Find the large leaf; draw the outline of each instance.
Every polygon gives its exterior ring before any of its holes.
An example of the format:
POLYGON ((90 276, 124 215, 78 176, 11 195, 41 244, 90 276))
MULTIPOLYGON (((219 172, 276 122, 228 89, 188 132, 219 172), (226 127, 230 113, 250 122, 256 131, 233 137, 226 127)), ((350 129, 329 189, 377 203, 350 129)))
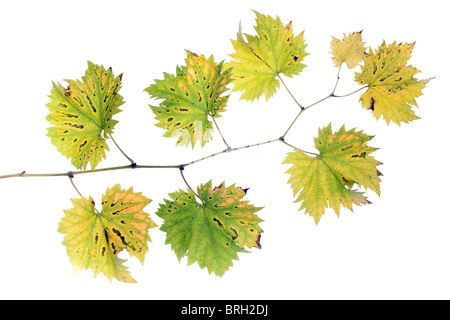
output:
POLYGON ((53 125, 47 129, 52 142, 63 155, 71 159, 72 164, 78 169, 85 169, 89 163, 93 170, 102 159, 106 157, 106 150, 110 150, 105 140, 113 131, 114 127, 118 121, 111 118, 120 111, 119 106, 123 104, 123 98, 118 93, 121 86, 121 80, 122 76, 114 77, 111 68, 107 70, 102 66, 88 62, 88 68, 82 80, 66 80, 69 86, 65 87, 60 84, 54 84, 50 96, 51 102, 47 104, 50 112, 46 119, 53 125))
POLYGON ((260 238, 262 230, 258 225, 262 220, 254 214, 261 209, 241 200, 245 195, 247 191, 233 185, 226 187, 222 184, 212 190, 211 181, 198 187, 198 194, 203 202, 199 204, 194 193, 190 189, 186 192, 182 190, 170 194, 171 200, 167 200, 161 205, 156 214, 164 220, 161 230, 167 233, 166 243, 171 245, 179 261, 183 256, 188 256, 188 264, 198 263, 201 268, 207 267, 208 271, 221 277, 232 265, 232 260, 238 260, 237 252, 246 252, 245 247, 250 248, 255 247, 260 248, 260 238))
POLYGON ((413 106, 417 106, 416 98, 422 94, 421 91, 429 80, 418 80, 413 76, 421 71, 407 64, 413 50, 415 43, 396 44, 396 42, 388 45, 384 42, 375 52, 371 48, 368 55, 365 59, 360 73, 355 73, 355 81, 362 85, 368 85, 367 91, 362 94, 360 98, 362 105, 365 109, 371 110, 377 121, 382 115, 387 124, 393 122, 399 125, 403 122, 408 123, 419 118, 412 109, 413 106))
POLYGON ((243 91, 241 98, 242 99, 251 101, 265 95, 266 100, 273 96, 279 86, 279 80, 275 78, 279 73, 289 77, 299 74, 306 66, 302 63, 305 56, 309 54, 305 52, 306 45, 303 36, 303 32, 297 35, 292 32, 292 24, 290 21, 285 27, 279 18, 273 19, 272 17, 261 14, 255 11, 256 17, 256 37, 248 34, 243 34, 240 27, 236 40, 231 41, 236 52, 230 55, 234 60, 228 63, 226 67, 232 67, 233 81, 234 86, 233 91, 243 91))
POLYGON ((72 199, 73 208, 69 210, 64 210, 65 214, 59 225, 58 231, 65 234, 63 243, 66 247, 71 262, 77 269, 85 269, 92 268, 95 277, 102 272, 110 281, 114 278, 124 282, 135 282, 123 264, 125 261, 117 256, 123 249, 127 250, 131 256, 136 256, 143 264, 145 254, 148 249, 147 241, 151 241, 147 230, 157 226, 142 209, 152 201, 139 193, 133 192, 133 188, 124 191, 118 184, 108 190, 102 198, 102 212, 97 212, 92 198, 72 199))
POLYGON ((287 155, 284 164, 293 164, 286 172, 291 175, 288 181, 291 185, 294 195, 299 194, 295 202, 302 202, 300 210, 304 209, 306 213, 313 217, 316 223, 319 222, 327 207, 331 207, 339 216, 341 205, 351 210, 353 204, 358 205, 369 203, 363 192, 352 189, 355 184, 366 189, 370 189, 380 194, 380 173, 376 167, 381 164, 370 155, 376 148, 366 146, 372 137, 354 129, 348 131, 342 126, 338 132, 332 133, 331 125, 319 130, 319 134, 315 141, 315 146, 320 153, 316 156, 310 156, 300 150, 295 150, 287 155))
POLYGON ((212 123, 208 117, 218 118, 225 109, 229 96, 222 96, 228 90, 227 86, 231 80, 230 71, 222 71, 223 62, 216 64, 212 55, 209 59, 191 52, 187 50, 186 66, 177 67, 176 75, 164 73, 164 80, 157 80, 145 90, 151 97, 165 100, 158 106, 150 106, 158 121, 157 126, 166 130, 164 137, 178 137, 177 145, 194 146, 198 140, 203 147, 211 138, 211 133, 213 129, 212 123))

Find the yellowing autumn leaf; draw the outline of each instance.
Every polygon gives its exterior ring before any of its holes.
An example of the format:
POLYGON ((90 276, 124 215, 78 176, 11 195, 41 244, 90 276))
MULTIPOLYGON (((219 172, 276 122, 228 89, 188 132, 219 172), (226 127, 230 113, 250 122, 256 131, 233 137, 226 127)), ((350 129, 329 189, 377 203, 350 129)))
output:
POLYGON ((112 119, 113 115, 120 113, 119 106, 123 104, 123 98, 118 93, 121 86, 121 80, 122 76, 114 77, 111 68, 107 70, 102 66, 88 62, 88 68, 82 80, 66 80, 69 86, 65 87, 60 84, 54 84, 50 96, 51 102, 47 104, 50 112, 46 119, 53 125, 47 129, 52 142, 63 155, 71 159, 72 164, 78 169, 85 169, 89 163, 93 170, 102 159, 106 157, 106 150, 110 150, 105 140, 113 130, 118 121, 112 119))
POLYGON ((364 43, 362 40, 362 31, 349 34, 348 36, 344 34, 342 41, 332 36, 331 47, 332 61, 334 62, 335 66, 339 68, 343 64, 341 63, 346 63, 348 68, 351 69, 355 67, 362 61, 365 56, 365 50, 364 43))
POLYGON ((92 269, 95 277, 102 272, 110 281, 114 278, 124 282, 135 282, 124 265, 125 260, 121 259, 117 256, 123 249, 127 250, 131 256, 137 257, 143 263, 145 254, 148 249, 147 242, 151 241, 147 230, 157 226, 142 209, 152 201, 139 193, 133 192, 133 188, 123 191, 118 183, 114 187, 110 188, 102 198, 102 213, 95 209, 93 199, 89 198, 72 199, 73 208, 69 210, 64 210, 65 214, 59 225, 58 231, 65 234, 63 243, 66 247, 72 265, 78 269, 92 269))
POLYGON ((260 248, 260 238, 262 230, 258 225, 262 220, 254 214, 261 209, 241 200, 247 191, 233 185, 226 187, 223 183, 213 189, 210 181, 204 185, 198 186, 198 196, 202 199, 201 203, 196 200, 196 196, 192 190, 185 191, 181 190, 170 194, 171 200, 164 200, 156 214, 165 221, 160 229, 167 233, 166 244, 170 244, 178 259, 187 256, 189 265, 197 262, 201 268, 207 267, 209 273, 213 272, 220 277, 232 266, 232 260, 238 260, 237 252, 246 252, 245 247, 250 248, 255 247, 260 248))
POLYGON ((289 182, 293 190, 294 196, 299 194, 295 202, 302 202, 300 210, 305 209, 305 213, 310 214, 318 224, 326 208, 331 208, 339 215, 341 205, 351 211, 353 204, 358 205, 369 203, 363 192, 353 189, 355 185, 373 190, 380 195, 380 173, 376 167, 381 164, 369 155, 377 149, 366 145, 373 138, 353 129, 346 131, 343 125, 338 132, 332 132, 331 125, 319 130, 319 135, 314 141, 319 154, 315 156, 311 156, 302 151, 297 149, 287 155, 283 163, 293 165, 286 171, 290 175, 289 182))
POLYGON ((397 45, 396 42, 388 45, 384 42, 375 52, 371 48, 368 55, 365 59, 360 73, 355 72, 355 81, 362 85, 367 85, 369 89, 361 95, 360 100, 365 109, 371 110, 377 120, 382 116, 388 125, 391 121, 399 125, 403 122, 408 123, 419 118, 412 109, 413 106, 418 107, 417 103, 415 99, 423 93, 421 91, 429 80, 418 80, 414 76, 421 71, 407 64, 415 44, 401 43, 397 45))
POLYGON ((301 62, 309 54, 305 52, 306 45, 303 36, 303 32, 297 35, 292 32, 292 23, 288 23, 285 27, 278 16, 275 20, 272 17, 261 14, 255 11, 256 17, 256 24, 255 28, 257 35, 253 36, 248 34, 243 34, 240 27, 236 40, 231 40, 236 53, 229 55, 234 59, 225 66, 232 68, 233 82, 234 86, 232 91, 242 91, 241 99, 251 101, 265 95, 266 100, 273 96, 279 86, 279 80, 275 78, 279 73, 289 77, 299 74, 306 66, 301 62))
POLYGON ((228 90, 227 85, 231 82, 230 71, 222 71, 222 63, 217 64, 212 56, 208 59, 187 50, 186 66, 177 67, 176 75, 164 73, 164 80, 157 80, 145 90, 151 97, 165 100, 158 106, 150 106, 158 121, 157 126, 166 130, 164 137, 178 137, 176 145, 193 146, 199 141, 202 147, 211 140, 213 127, 209 117, 218 118, 225 109, 229 96, 222 96, 228 90))

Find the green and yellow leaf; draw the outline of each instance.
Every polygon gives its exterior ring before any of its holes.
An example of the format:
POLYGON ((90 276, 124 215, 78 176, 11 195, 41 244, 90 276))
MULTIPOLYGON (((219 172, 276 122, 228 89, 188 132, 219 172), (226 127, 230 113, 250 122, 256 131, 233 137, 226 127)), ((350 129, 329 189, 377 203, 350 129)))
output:
POLYGON ((47 105, 50 112, 46 119, 53 125, 47 129, 52 142, 63 155, 71 159, 72 164, 78 169, 86 169, 89 163, 94 170, 99 162, 106 157, 106 152, 109 148, 105 140, 113 130, 118 121, 111 118, 122 110, 118 108, 124 103, 123 98, 118 93, 121 86, 121 80, 122 76, 114 77, 111 68, 107 70, 102 66, 88 62, 88 68, 82 80, 66 80, 69 86, 65 87, 60 84, 54 84, 50 96, 51 101, 47 105))
POLYGON ((331 47, 332 61, 334 62, 335 66, 339 68, 343 64, 341 63, 346 63, 348 68, 351 69, 357 66, 363 59, 366 55, 365 50, 364 43, 362 40, 362 31, 349 34, 348 36, 344 34, 342 41, 332 36, 331 47))
POLYGON ((352 129, 346 132, 343 125, 338 132, 332 132, 331 125, 328 126, 319 130, 319 135, 314 141, 319 154, 315 156, 311 156, 302 151, 297 149, 287 155, 283 163, 293 165, 286 171, 290 176, 288 181, 293 189, 294 196, 298 195, 296 202, 302 202, 300 210, 305 209, 305 213, 313 217, 317 225, 327 208, 332 208, 339 217, 340 205, 353 211, 353 204, 358 205, 369 203, 363 192, 352 189, 354 185, 375 191, 379 196, 380 192, 380 173, 376 167, 381 164, 369 155, 377 149, 366 145, 373 137, 352 129))
POLYGON ((408 123, 419 118, 411 108, 418 106, 415 99, 423 93, 421 91, 429 80, 418 80, 414 76, 421 71, 407 64, 415 44, 401 43, 397 45, 396 42, 388 45, 384 42, 375 52, 371 48, 368 55, 365 59, 360 73, 355 73, 355 81, 362 85, 367 85, 368 89, 361 95, 360 100, 365 109, 371 110, 377 120, 383 117, 388 125, 391 121, 399 125, 403 122, 408 123))
POLYGON ((167 233, 166 244, 170 244, 178 259, 188 256, 188 265, 197 262, 201 268, 207 267, 209 273, 213 272, 220 277, 232 266, 232 260, 238 260, 237 252, 246 252, 245 247, 250 248, 255 247, 260 248, 260 238, 262 230, 258 224, 262 221, 255 213, 261 209, 241 200, 245 195, 247 191, 233 185, 226 187, 223 183, 213 189, 210 181, 204 185, 200 185, 197 190, 202 203, 196 201, 196 196, 192 190, 185 191, 181 190, 170 194, 171 200, 164 200, 156 214, 164 220, 161 230, 167 233))
POLYGON ((291 22, 284 26, 279 17, 273 19, 272 17, 261 14, 255 11, 256 17, 256 37, 248 34, 243 34, 240 27, 237 36, 237 40, 232 40, 233 46, 236 52, 230 55, 234 59, 226 65, 232 68, 233 83, 234 85, 232 91, 242 91, 241 99, 253 101, 260 98, 263 94, 267 100, 275 94, 279 86, 279 80, 275 78, 279 73, 289 77, 297 75, 307 66, 302 63, 304 58, 309 54, 305 52, 306 46, 303 36, 303 32, 297 35, 293 34, 291 22))
POLYGON ((178 137, 177 145, 193 146, 198 142, 203 146, 211 140, 213 127, 208 117, 217 118, 224 112, 229 96, 222 96, 228 90, 227 86, 231 80, 230 71, 222 71, 223 62, 216 64, 212 55, 209 59, 191 52, 187 50, 186 66, 177 67, 176 75, 164 73, 164 80, 157 80, 145 90, 151 97, 165 100, 158 106, 150 106, 158 121, 157 126, 166 130, 164 137, 178 137))
POLYGON ((151 241, 148 230, 157 226, 143 210, 151 201, 140 193, 133 192, 133 188, 123 191, 118 183, 113 187, 107 189, 106 193, 102 198, 102 209, 100 213, 95 209, 93 199, 89 198, 72 199, 73 208, 69 210, 64 210, 65 214, 59 225, 58 231, 65 234, 63 242, 73 266, 78 269, 92 269, 95 277, 100 273, 104 274, 111 282, 113 278, 123 282, 135 282, 127 269, 123 264, 125 261, 117 256, 123 249, 127 250, 131 256, 136 256, 142 264, 148 248, 147 242, 151 241))

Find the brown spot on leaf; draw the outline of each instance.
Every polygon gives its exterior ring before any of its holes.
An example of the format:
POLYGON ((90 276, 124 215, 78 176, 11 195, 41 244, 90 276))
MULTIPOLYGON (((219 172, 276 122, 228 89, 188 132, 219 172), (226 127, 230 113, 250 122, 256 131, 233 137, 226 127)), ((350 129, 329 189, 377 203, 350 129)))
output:
POLYGON ((373 111, 374 109, 375 101, 372 96, 369 109, 373 111))

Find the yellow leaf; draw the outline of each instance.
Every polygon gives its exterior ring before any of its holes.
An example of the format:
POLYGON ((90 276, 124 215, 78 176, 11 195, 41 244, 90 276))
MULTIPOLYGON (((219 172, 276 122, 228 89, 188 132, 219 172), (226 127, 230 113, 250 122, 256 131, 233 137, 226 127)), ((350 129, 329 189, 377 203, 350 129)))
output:
POLYGON ((367 146, 367 142, 373 138, 353 129, 346 131, 343 125, 338 131, 333 133, 330 125, 319 130, 319 134, 315 141, 315 145, 320 154, 313 158, 300 150, 295 150, 288 155, 283 163, 293 165, 286 172, 291 175, 288 181, 291 185, 294 195, 299 194, 295 202, 302 202, 300 210, 305 209, 305 213, 313 217, 317 225, 328 206, 333 209, 339 217, 340 205, 352 211, 353 204, 358 205, 370 203, 361 191, 352 189, 355 184, 374 191, 380 195, 379 177, 381 174, 376 167, 381 164, 370 155, 376 148, 367 146))
POLYGON ((63 155, 71 159, 71 163, 78 169, 86 169, 89 163, 93 170, 106 155, 106 150, 110 150, 105 140, 113 130, 118 121, 111 118, 122 110, 118 108, 124 103, 122 96, 118 93, 120 89, 122 76, 114 77, 111 68, 107 70, 103 67, 88 61, 88 68, 81 81, 67 80, 68 86, 64 87, 60 84, 54 84, 50 96, 51 101, 47 105, 50 112, 46 119, 53 125, 47 129, 52 142, 63 155))
POLYGON ((227 67, 232 67, 233 82, 234 86, 232 91, 243 91, 240 99, 252 101, 260 98, 263 94, 268 101, 276 92, 279 86, 279 80, 275 78, 279 74, 283 74, 288 77, 300 74, 306 66, 302 61, 309 54, 305 51, 306 47, 303 31, 299 35, 294 35, 291 22, 284 26, 279 17, 275 18, 261 14, 255 11, 256 17, 256 24, 255 29, 257 36, 242 33, 240 27, 236 40, 231 41, 236 52, 230 55, 234 59, 227 64, 227 67))
POLYGON ((367 85, 368 89, 361 95, 360 100, 365 109, 371 110, 377 121, 382 115, 387 124, 393 122, 399 125, 403 122, 408 123, 419 118, 412 109, 413 106, 417 106, 416 98, 422 94, 421 90, 424 88, 428 80, 418 80, 413 76, 421 71, 407 64, 415 44, 401 43, 397 45, 396 41, 388 46, 384 41, 374 53, 371 48, 368 55, 365 59, 360 73, 355 73, 355 81, 362 85, 367 85))
POLYGON ((157 226, 142 209, 152 201, 139 193, 134 193, 132 188, 123 191, 118 183, 106 192, 102 199, 102 209, 100 213, 95 209, 93 199, 89 198, 72 199, 73 208, 69 210, 64 210, 65 214, 59 225, 58 231, 65 234, 63 243, 66 247, 70 260, 75 269, 92 269, 95 277, 102 272, 110 281, 114 278, 123 282, 135 282, 124 265, 125 260, 121 259, 116 255, 126 248, 131 256, 136 256, 143 263, 145 254, 148 250, 147 241, 151 241, 147 230, 157 226))
POLYGON ((336 67, 340 67, 344 62, 346 63, 348 68, 351 69, 355 67, 362 61, 365 56, 365 50, 364 43, 361 35, 362 31, 352 33, 347 36, 346 37, 345 33, 342 41, 332 36, 331 47, 332 51, 331 52, 333 56, 332 59, 336 67))

